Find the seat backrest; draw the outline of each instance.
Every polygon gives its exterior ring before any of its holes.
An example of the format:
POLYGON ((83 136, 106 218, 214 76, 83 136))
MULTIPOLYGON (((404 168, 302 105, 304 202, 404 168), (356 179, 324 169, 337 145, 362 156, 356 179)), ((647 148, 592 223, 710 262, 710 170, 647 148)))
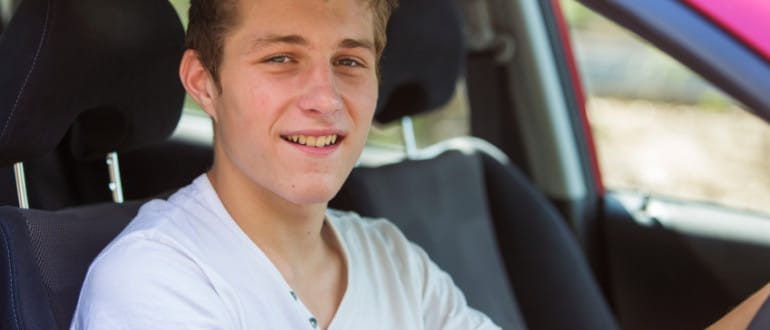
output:
MULTIPOLYGON (((75 205, 82 199, 77 195, 89 193, 70 179, 73 167, 70 157, 82 162, 94 160, 104 167, 103 157, 110 151, 127 152, 162 141, 172 133, 181 113, 185 93, 177 76, 178 61, 184 49, 183 28, 179 22, 170 20, 173 10, 168 5, 144 1, 133 2, 129 1, 62 0, 54 2, 39 0, 25 0, 19 4, 14 15, 0 38, 0 162, 0 175, 4 181, 11 175, 10 165, 19 160, 25 160, 31 173, 39 175, 29 179, 31 197, 41 208, 52 209, 75 205)), ((0 189, 0 205, 15 205, 13 185, 3 185, 0 189)), ((97 175, 89 172, 86 177, 97 175)))
MULTIPOLYGON (((380 166, 356 168, 332 203, 333 207, 354 210, 366 216, 387 218, 396 224, 408 238, 424 248, 435 262, 450 274, 466 296, 470 305, 484 312, 504 329, 530 328, 537 329, 615 329, 617 325, 591 273, 578 245, 561 216, 540 192, 492 145, 474 138, 459 138, 422 150, 408 160, 380 166)), ((448 101, 462 72, 465 53, 460 19, 453 1, 437 2, 412 0, 401 2, 388 27, 388 47, 383 55, 381 103, 375 118, 384 123, 431 110, 448 101)))
POLYGON ((564 219, 541 191, 537 190, 521 171, 507 163, 483 153, 477 153, 483 162, 484 182, 491 218, 487 220, 493 222, 505 265, 521 311, 529 327, 535 329, 615 329, 619 327, 596 281, 577 241, 564 219))
MULTIPOLYGON (((68 157, 81 159, 102 158, 109 152, 129 151, 159 143, 171 134, 180 116, 184 94, 176 70, 184 49, 184 30, 174 9, 167 1, 145 0, 23 0, 0 39, 0 119, 0 166, 38 158, 59 147, 66 150, 68 157)), ((68 329, 88 266, 95 257, 135 215, 141 201, 120 204, 108 203, 76 207, 55 211, 24 209, 8 206, 0 207, 0 315, 0 329, 68 329)), ((107 188, 108 181, 99 184, 107 188)))
POLYGON ((457 285, 463 290, 469 305, 484 312, 505 329, 520 329, 525 323, 521 317, 497 244, 493 223, 487 220, 492 217, 488 206, 481 159, 455 151, 449 151, 433 159, 418 161, 409 161, 377 168, 356 168, 334 201, 334 207, 354 210, 366 216, 387 218, 399 227, 407 237, 425 250, 434 262, 450 274, 457 285))
POLYGON ((137 213, 141 200, 118 205, 109 203, 56 211, 26 210, 8 206, 0 207, 0 247, 3 253, 0 277, 3 281, 0 291, 3 318, 0 327, 4 329, 65 329, 69 327, 81 287, 89 265, 98 254, 128 223, 137 213))

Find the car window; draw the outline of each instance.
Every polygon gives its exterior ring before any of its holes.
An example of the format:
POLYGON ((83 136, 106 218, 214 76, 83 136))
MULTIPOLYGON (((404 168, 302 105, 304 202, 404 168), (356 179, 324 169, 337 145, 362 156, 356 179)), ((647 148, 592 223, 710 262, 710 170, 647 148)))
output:
MULTIPOLYGON (((418 147, 426 147, 452 137, 470 135, 470 119, 469 106, 465 86, 461 81, 457 87, 453 96, 447 104, 433 111, 416 116, 412 118, 415 138, 418 147)), ((373 146, 400 149, 404 146, 401 121, 385 124, 375 123, 371 129, 367 145, 373 146)))
POLYGON ((573 46, 581 75, 586 87, 588 115, 598 152, 600 166, 605 186, 615 190, 631 190, 681 199, 713 203, 770 215, 770 125, 747 112, 745 108, 682 65, 634 35, 611 22, 598 16, 574 1, 561 1, 570 29, 573 46))
POLYGON ((190 0, 169 0, 169 1, 177 12, 184 27, 186 28, 187 27, 188 19, 188 15, 187 15, 189 8, 190 4, 190 0))

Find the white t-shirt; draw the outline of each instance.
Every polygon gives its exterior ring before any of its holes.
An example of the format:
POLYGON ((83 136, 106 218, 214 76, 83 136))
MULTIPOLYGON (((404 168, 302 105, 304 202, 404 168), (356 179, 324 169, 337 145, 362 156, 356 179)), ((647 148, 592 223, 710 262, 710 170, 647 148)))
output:
MULTIPOLYGON (((178 191, 166 201, 155 200, 143 205, 137 216, 128 226, 95 260, 88 271, 71 327, 75 329, 315 329, 317 325, 311 313, 296 296, 277 269, 260 249, 253 243, 228 214, 205 175, 201 175, 190 185, 178 191)), ((347 290, 328 329, 500 329, 484 315, 468 306, 463 295, 448 275, 437 267, 420 248, 409 242, 395 226, 386 220, 364 219, 355 214, 329 210, 326 218, 341 244, 346 261, 348 276, 347 290)))

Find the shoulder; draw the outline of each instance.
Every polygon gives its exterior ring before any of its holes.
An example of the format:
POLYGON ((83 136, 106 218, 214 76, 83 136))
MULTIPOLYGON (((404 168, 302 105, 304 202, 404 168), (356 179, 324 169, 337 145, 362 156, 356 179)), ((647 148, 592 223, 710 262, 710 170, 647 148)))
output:
POLYGON ((352 211, 342 211, 330 209, 327 213, 328 220, 331 221, 341 237, 345 242, 352 241, 377 242, 395 248, 410 245, 410 243, 398 227, 388 220, 383 218, 376 218, 364 217, 352 211))
POLYGON ((110 244, 91 264, 84 285, 84 293, 89 289, 100 291, 105 289, 116 290, 131 289, 132 284, 146 284, 165 277, 179 277, 185 273, 196 273, 195 263, 191 260, 173 243, 155 239, 151 239, 137 235, 125 237, 110 244), (158 277, 159 273, 163 273, 162 277, 158 277))
POLYGON ((185 242, 184 234, 178 229, 175 220, 181 217, 182 210, 173 204, 163 200, 153 200, 142 206, 138 214, 120 234, 102 250, 90 265, 84 284, 83 293, 94 292, 110 292, 122 296, 141 295, 143 287, 159 284, 159 280, 170 278, 189 278, 197 272, 196 265, 189 247, 185 242))
POLYGON ((197 317, 183 318, 189 311, 199 309, 213 312, 206 316, 223 315, 212 311, 217 305, 203 307, 200 303, 218 298, 210 288, 202 271, 190 260, 172 246, 159 241, 130 237, 114 244, 97 257, 90 267, 80 293, 78 304, 73 321, 73 328, 110 327, 114 326, 121 327, 154 328, 153 324, 159 325, 171 319, 194 321, 197 317))
MULTIPOLYGON (((210 281, 210 276, 199 262, 199 258, 184 244, 180 244, 173 235, 164 230, 165 224, 156 217, 143 218, 139 216, 129 229, 106 247, 91 264, 81 290, 73 323, 73 329, 104 328, 138 328, 149 329, 169 327, 173 324, 196 325, 229 322, 228 315, 210 281)), ((149 207, 158 207, 150 203, 149 207)))
POLYGON ((333 222, 338 231, 342 232, 349 231, 360 232, 369 235, 380 235, 402 237, 404 236, 399 229, 391 222, 383 218, 374 218, 362 216, 355 212, 351 211, 344 211, 332 209, 327 209, 327 219, 333 222))
POLYGON ((335 227, 349 255, 354 259, 354 263, 366 265, 375 269, 385 268, 404 274, 412 274, 421 279, 419 274, 423 272, 429 259, 423 250, 418 246, 410 241, 398 227, 387 219, 363 217, 354 212, 329 210, 328 217, 335 227))
POLYGON ((135 227, 144 228, 151 226, 156 226, 164 220, 175 219, 180 217, 201 216, 201 211, 204 210, 211 212, 216 209, 215 202, 211 199, 218 199, 205 174, 197 178, 190 184, 181 188, 169 196, 167 200, 157 199, 151 201, 142 206, 139 211, 135 220, 135 227))
POLYGON ((136 216, 116 239, 120 239, 132 233, 139 232, 148 233, 168 225, 169 221, 184 216, 185 210, 196 204, 201 194, 200 188, 194 183, 180 189, 170 196, 167 200, 159 199, 154 199, 142 205, 139 210, 136 216))
POLYGON ((191 184, 178 190, 166 200, 156 199, 148 202, 141 206, 136 216, 128 225, 102 252, 98 260, 113 258, 119 254, 113 250, 119 250, 124 253, 133 249, 142 249, 153 248, 166 251, 192 249, 201 244, 201 234, 224 227, 216 225, 223 216, 208 198, 207 194, 215 194, 212 189, 209 193, 204 174, 191 184))
POLYGON ((166 200, 152 200, 141 207, 137 215, 121 233, 103 249, 90 265, 81 293, 81 301, 107 301, 111 302, 124 301, 128 304, 136 300, 146 299, 147 294, 152 294, 151 290, 183 290, 187 287, 195 289, 194 283, 206 277, 200 268, 200 257, 193 237, 189 237, 194 230, 196 218, 190 215, 189 204, 195 204, 196 188, 194 184, 181 189, 166 200))

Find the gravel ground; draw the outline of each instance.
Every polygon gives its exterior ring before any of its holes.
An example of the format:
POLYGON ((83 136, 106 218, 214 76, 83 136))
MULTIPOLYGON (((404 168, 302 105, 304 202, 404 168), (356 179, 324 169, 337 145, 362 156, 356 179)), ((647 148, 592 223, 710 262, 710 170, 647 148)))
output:
POLYGON ((709 202, 762 213, 770 215, 770 125, 736 107, 717 110, 703 109, 699 107, 604 98, 592 98, 588 104, 589 117, 594 133, 604 180, 607 188, 633 189, 673 197, 709 202))

